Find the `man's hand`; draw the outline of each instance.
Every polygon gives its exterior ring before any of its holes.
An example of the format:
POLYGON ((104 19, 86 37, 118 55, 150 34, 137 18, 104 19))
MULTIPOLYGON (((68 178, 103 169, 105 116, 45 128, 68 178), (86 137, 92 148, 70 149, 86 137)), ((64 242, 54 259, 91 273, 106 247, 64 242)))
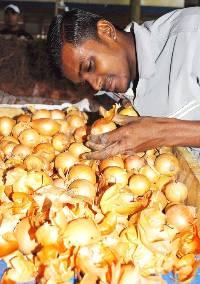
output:
POLYGON ((137 152, 143 152, 143 151, 161 146, 171 146, 176 144, 172 137, 172 131, 174 131, 179 123, 179 120, 173 119, 164 118, 142 117, 132 117, 131 122, 119 128, 108 133, 96 136, 92 135, 89 136, 89 141, 85 144, 95 152, 85 154, 86 159, 102 159, 119 154, 125 154, 129 155, 133 154, 137 152))

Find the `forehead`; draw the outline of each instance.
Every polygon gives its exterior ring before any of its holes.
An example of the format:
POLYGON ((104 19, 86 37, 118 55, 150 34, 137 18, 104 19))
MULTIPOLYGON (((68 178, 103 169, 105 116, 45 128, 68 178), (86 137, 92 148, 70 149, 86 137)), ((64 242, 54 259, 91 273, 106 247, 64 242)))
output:
POLYGON ((64 74, 67 78, 75 83, 79 83, 79 68, 81 59, 80 52, 81 47, 75 47, 70 43, 64 43, 64 44, 61 51, 61 55, 62 69, 64 74))

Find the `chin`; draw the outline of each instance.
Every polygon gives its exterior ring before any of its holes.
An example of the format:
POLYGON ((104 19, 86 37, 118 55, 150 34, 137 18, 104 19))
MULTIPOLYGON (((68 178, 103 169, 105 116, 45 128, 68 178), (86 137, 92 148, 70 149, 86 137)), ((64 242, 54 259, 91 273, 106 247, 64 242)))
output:
POLYGON ((117 86, 118 88, 117 87, 117 92, 121 93, 125 93, 129 88, 130 84, 130 81, 128 80, 123 80, 119 86, 117 86))

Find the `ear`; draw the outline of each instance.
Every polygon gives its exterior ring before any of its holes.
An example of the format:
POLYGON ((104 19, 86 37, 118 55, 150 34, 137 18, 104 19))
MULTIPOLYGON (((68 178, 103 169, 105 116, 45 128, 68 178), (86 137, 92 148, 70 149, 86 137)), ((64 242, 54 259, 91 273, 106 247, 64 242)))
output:
POLYGON ((101 38, 101 39, 106 37, 114 40, 115 41, 117 37, 116 29, 115 28, 111 22, 104 20, 99 20, 97 24, 97 30, 99 38, 101 38))

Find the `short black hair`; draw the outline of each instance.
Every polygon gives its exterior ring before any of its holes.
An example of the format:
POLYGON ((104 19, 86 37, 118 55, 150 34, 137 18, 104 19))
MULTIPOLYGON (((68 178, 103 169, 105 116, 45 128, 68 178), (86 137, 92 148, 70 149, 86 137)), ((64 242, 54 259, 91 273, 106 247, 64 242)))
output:
POLYGON ((61 72, 62 68, 61 59, 61 51, 64 43, 70 43, 76 46, 80 45, 80 44, 89 39, 94 39, 98 40, 97 26, 97 22, 104 18, 100 16, 83 10, 78 9, 74 9, 59 15, 55 16, 52 21, 49 28, 47 38, 47 50, 49 55, 50 61, 57 70, 61 72))

